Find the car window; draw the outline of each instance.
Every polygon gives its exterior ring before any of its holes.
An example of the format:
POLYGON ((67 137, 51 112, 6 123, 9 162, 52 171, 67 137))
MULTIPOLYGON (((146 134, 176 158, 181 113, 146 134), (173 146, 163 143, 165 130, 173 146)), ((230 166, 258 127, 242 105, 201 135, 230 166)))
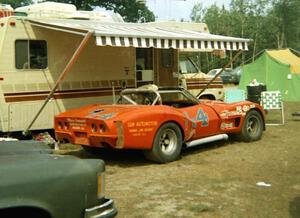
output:
POLYGON ((206 74, 209 75, 213 76, 217 74, 218 70, 215 69, 210 71, 206 74))

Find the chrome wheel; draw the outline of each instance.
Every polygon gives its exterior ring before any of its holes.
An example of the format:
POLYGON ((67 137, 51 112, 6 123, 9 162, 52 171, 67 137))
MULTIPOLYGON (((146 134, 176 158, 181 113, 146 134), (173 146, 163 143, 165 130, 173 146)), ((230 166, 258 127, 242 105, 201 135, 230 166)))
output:
POLYGON ((160 138, 159 141, 159 145, 161 149, 162 152, 166 154, 172 154, 176 148, 178 142, 176 132, 174 130, 170 129, 165 129, 162 133, 160 138))
POLYGON ((252 110, 248 112, 246 116, 242 127, 241 132, 237 138, 247 142, 259 140, 262 136, 262 133, 264 129, 264 122, 263 118, 259 112, 255 110, 252 110))
POLYGON ((247 123, 247 127, 246 128, 249 135, 256 135, 259 128, 259 121, 257 117, 251 116, 253 117, 250 117, 247 123))
POLYGON ((152 148, 151 150, 145 150, 144 153, 147 159, 154 161, 158 163, 165 163, 173 161, 178 159, 180 155, 182 146, 182 135, 180 127, 177 124, 170 122, 163 124, 158 130, 154 138, 152 148))

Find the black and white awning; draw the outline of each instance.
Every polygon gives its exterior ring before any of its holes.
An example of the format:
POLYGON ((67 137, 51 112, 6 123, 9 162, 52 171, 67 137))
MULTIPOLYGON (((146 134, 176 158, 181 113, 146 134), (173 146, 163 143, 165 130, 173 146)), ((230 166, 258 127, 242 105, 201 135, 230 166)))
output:
POLYGON ((163 48, 186 49, 202 51, 223 50, 248 50, 249 39, 230 37, 218 35, 186 29, 162 26, 151 23, 140 24, 142 23, 107 23, 89 20, 83 20, 41 19, 30 19, 29 21, 32 25, 41 26, 48 28, 57 29, 71 32, 72 30, 81 32, 84 31, 93 31, 96 38, 96 45, 101 46, 128 47, 147 48, 151 47, 158 48, 163 48))
POLYGON ((97 36, 96 41, 98 46, 105 46, 109 45, 110 46, 135 47, 146 48, 150 47, 159 48, 165 48, 184 49, 207 50, 248 50, 247 42, 230 41, 214 40, 204 40, 182 39, 178 39, 158 38, 154 38, 144 37, 146 38, 138 37, 131 37, 101 36, 97 36))

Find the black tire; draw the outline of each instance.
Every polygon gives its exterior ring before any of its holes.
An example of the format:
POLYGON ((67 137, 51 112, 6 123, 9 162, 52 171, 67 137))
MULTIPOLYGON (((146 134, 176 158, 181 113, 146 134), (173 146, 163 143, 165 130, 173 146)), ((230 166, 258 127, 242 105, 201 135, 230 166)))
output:
POLYGON ((174 123, 169 122, 165 124, 160 127, 156 134, 153 143, 152 148, 153 149, 144 151, 144 154, 146 158, 152 161, 159 163, 165 163, 177 160, 181 152, 182 144, 182 134, 180 128, 174 123))
POLYGON ((261 139, 263 131, 263 124, 264 126, 263 120, 261 115, 258 111, 254 110, 250 110, 246 115, 242 128, 242 130, 238 138, 243 141, 247 142, 256 141, 260 139, 261 139))

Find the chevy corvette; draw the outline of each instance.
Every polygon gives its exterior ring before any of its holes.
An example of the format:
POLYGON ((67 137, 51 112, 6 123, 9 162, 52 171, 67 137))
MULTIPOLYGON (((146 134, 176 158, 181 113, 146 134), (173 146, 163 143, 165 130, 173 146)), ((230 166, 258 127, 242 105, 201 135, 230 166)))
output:
POLYGON ((142 149, 147 159, 160 163, 164 163, 176 160, 180 155, 183 146, 188 147, 219 140, 227 139, 229 135, 235 135, 240 139, 247 142, 258 140, 262 137, 262 133, 265 128, 263 107, 253 102, 245 101, 228 104, 220 101, 204 100, 199 100, 182 88, 159 88, 154 85, 148 85, 135 89, 126 89, 121 92, 116 104, 110 105, 105 105, 97 104, 86 106, 76 109, 69 110, 60 114, 55 117, 55 132, 57 140, 81 145, 88 150, 92 148, 109 147, 116 149, 142 149))

